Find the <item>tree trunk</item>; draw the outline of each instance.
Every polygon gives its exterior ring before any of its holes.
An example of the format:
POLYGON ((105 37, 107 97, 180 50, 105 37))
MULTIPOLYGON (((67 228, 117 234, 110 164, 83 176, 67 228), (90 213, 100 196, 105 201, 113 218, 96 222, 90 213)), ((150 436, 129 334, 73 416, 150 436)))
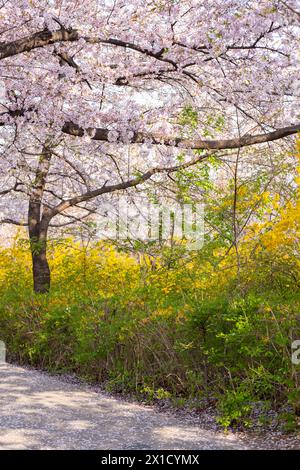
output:
POLYGON ((32 266, 34 289, 35 293, 45 293, 49 292, 51 279, 50 270, 47 258, 47 231, 48 227, 43 221, 29 226, 29 232, 30 244, 32 259, 32 266))
POLYGON ((46 180, 50 166, 51 154, 50 150, 45 146, 41 155, 36 172, 36 177, 32 189, 29 201, 28 216, 28 222, 30 245, 32 260, 33 275, 34 291, 37 293, 47 293, 50 288, 50 271, 47 256, 47 236, 49 223, 50 219, 47 215, 47 208, 42 209, 42 203, 46 180))
POLYGON ((49 266, 46 254, 46 244, 40 248, 40 242, 31 242, 32 263, 33 271, 33 275, 34 291, 37 293, 45 293, 49 292, 51 279, 49 266))

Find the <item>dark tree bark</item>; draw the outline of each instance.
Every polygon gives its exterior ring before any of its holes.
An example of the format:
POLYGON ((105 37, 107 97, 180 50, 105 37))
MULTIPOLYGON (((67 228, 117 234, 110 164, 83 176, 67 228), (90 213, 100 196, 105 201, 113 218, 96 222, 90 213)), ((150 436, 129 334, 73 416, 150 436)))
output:
MULTIPOLYGON (((34 228, 29 229, 30 245, 31 249, 32 261, 33 276, 34 290, 37 293, 45 293, 49 292, 51 280, 49 264, 47 258, 47 228, 41 228, 39 223, 38 226, 34 228)), ((31 212, 31 209, 28 211, 31 212)))
POLYGON ((49 222, 49 217, 47 217, 47 211, 45 208, 42 212, 42 201, 51 159, 51 150, 45 146, 37 167, 35 180, 33 184, 32 191, 29 201, 28 218, 28 224, 30 245, 32 260, 34 291, 37 293, 45 293, 49 292, 51 279, 49 266, 47 258, 47 237, 49 222))
POLYGON ((38 255, 33 255, 33 268, 34 290, 37 293, 45 293, 49 292, 50 288, 50 282, 51 282, 49 265, 45 253, 41 253, 38 255))

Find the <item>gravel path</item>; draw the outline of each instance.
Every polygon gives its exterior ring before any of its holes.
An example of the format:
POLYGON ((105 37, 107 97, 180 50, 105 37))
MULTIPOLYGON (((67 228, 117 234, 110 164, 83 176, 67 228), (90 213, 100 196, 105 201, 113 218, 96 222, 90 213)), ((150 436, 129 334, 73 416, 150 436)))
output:
POLYGON ((37 371, 6 364, 0 364, 0 449, 122 449, 166 449, 175 450, 226 449, 248 449, 254 447, 235 434, 225 434, 205 429, 200 426, 169 414, 159 412, 153 408, 119 400, 92 390, 88 386, 69 383, 58 378, 37 371))

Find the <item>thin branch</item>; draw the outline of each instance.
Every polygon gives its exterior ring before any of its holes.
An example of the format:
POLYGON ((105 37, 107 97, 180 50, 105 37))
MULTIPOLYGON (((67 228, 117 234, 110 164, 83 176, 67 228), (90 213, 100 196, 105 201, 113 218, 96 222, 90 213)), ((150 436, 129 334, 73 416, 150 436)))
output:
POLYGON ((288 3, 282 0, 279 0, 280 2, 281 3, 287 8, 295 14, 299 16, 300 18, 300 11, 295 10, 295 9, 288 4, 288 3))
POLYGON ((0 224, 10 224, 20 226, 28 226, 28 223, 15 220, 9 218, 5 218, 0 220, 0 224))

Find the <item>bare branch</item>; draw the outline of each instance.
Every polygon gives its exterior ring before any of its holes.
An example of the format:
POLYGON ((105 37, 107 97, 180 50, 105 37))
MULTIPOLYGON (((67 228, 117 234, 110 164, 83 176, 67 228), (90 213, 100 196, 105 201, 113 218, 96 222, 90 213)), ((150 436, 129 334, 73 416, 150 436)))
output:
POLYGON ((161 173, 170 173, 187 168, 200 162, 212 155, 212 152, 197 156, 188 162, 170 167, 155 167, 135 178, 112 185, 108 185, 104 184, 101 188, 95 189, 69 199, 59 204, 52 209, 48 209, 47 216, 49 220, 56 215, 61 213, 67 209, 76 205, 82 202, 90 200, 101 195, 134 187, 142 184, 151 178, 153 175, 161 173))
POLYGON ((15 220, 8 218, 4 218, 6 219, 0 219, 0 224, 10 224, 20 226, 28 226, 28 223, 23 222, 15 220))
POLYGON ((6 195, 7 194, 13 191, 16 191, 17 187, 18 187, 19 183, 16 183, 13 187, 0 191, 0 196, 6 195))

